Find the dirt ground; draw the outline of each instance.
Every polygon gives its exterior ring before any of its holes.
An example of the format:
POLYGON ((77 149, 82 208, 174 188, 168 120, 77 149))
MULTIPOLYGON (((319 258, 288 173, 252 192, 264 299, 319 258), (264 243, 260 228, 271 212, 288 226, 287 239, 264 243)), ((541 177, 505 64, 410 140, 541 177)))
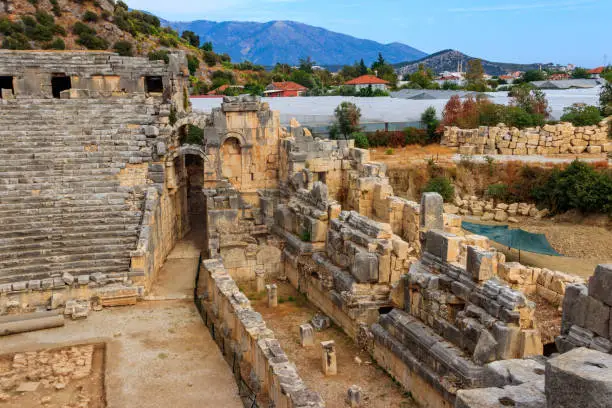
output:
POLYGON ((306 323, 317 313, 316 309, 288 283, 278 282, 279 307, 272 309, 267 307, 267 299, 264 294, 250 294, 253 306, 263 317, 268 327, 273 330, 289 359, 296 365, 298 372, 309 388, 320 392, 328 407, 339 408, 347 406, 345 399, 350 385, 357 385, 363 388, 364 407, 379 408, 412 408, 417 406, 410 397, 409 393, 404 393, 397 383, 372 361, 367 353, 359 349, 351 339, 335 326, 315 334, 315 347, 302 348, 300 344, 299 325, 306 323), (324 377, 321 368, 321 348, 318 343, 333 339, 336 344, 338 375, 331 377, 324 377))
POLYGON ((16 408, 42 406, 49 408, 57 407, 68 408, 101 408, 106 407, 104 387, 104 376, 105 348, 103 344, 97 344, 47 350, 37 352, 15 353, 0 356, 0 387, 3 391, 0 395, 1 405, 10 408, 16 408))

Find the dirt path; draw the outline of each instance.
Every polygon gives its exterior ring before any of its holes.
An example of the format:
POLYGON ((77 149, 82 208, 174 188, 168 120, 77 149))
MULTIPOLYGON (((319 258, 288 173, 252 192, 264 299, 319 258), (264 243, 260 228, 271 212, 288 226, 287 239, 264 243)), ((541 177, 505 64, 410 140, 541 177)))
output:
POLYGON ((367 353, 359 349, 348 336, 335 326, 315 334, 315 347, 305 348, 300 347, 299 325, 308 322, 318 311, 288 283, 276 283, 279 287, 279 306, 273 309, 267 308, 267 302, 262 295, 251 295, 253 307, 262 315, 268 327, 272 329, 290 360, 297 366, 299 374, 310 388, 320 392, 328 407, 339 408, 347 406, 345 402, 348 388, 354 384, 362 387, 365 400, 364 407, 379 408, 412 408, 417 406, 408 395, 380 368, 376 365, 367 353), (326 378, 321 371, 321 354, 320 341, 334 340, 336 344, 338 375, 326 378))

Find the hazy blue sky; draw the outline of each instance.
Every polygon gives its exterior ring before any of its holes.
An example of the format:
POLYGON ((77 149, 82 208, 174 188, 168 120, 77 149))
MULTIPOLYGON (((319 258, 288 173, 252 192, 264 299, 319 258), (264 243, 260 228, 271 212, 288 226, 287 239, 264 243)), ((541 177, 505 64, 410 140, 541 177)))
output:
POLYGON ((146 10, 166 19, 183 21, 201 19, 220 21, 232 20, 247 21, 293 20, 362 38, 385 42, 402 42, 429 53, 448 48, 457 49, 472 56, 500 62, 537 62, 574 63, 588 67, 603 65, 606 53, 608 63, 612 63, 612 0, 425 0, 244 0, 127 0, 130 7, 146 10))

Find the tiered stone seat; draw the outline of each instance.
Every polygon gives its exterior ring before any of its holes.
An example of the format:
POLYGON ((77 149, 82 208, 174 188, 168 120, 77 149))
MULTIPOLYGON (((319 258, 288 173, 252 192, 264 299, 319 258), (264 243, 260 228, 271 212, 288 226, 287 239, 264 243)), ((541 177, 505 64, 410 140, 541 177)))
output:
POLYGON ((4 101, 0 108, 0 229, 0 283, 22 280, 37 279, 68 272, 74 275, 95 273, 128 272, 130 265, 130 252, 136 248, 143 207, 144 186, 128 187, 120 185, 117 174, 130 163, 151 161, 152 149, 141 126, 153 124, 156 118, 153 101, 138 96, 129 98, 103 99, 29 99, 4 101))

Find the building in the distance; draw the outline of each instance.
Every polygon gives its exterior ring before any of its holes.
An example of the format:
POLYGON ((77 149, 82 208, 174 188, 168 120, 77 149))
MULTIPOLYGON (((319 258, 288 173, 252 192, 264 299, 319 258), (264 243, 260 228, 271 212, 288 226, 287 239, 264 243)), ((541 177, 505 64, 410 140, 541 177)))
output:
POLYGON ((364 75, 345 82, 345 85, 354 87, 356 91, 370 87, 374 90, 380 90, 387 91, 389 82, 385 80, 379 78, 373 75, 364 75))
POLYGON ((267 86, 265 92, 264 90, 264 95, 268 97, 294 97, 301 96, 309 89, 295 82, 287 81, 285 82, 273 82, 267 86))
POLYGON ((592 79, 597 79, 601 78, 601 74, 603 73, 604 69, 603 65, 599 67, 595 68, 588 71, 588 72, 591 76, 592 79))

